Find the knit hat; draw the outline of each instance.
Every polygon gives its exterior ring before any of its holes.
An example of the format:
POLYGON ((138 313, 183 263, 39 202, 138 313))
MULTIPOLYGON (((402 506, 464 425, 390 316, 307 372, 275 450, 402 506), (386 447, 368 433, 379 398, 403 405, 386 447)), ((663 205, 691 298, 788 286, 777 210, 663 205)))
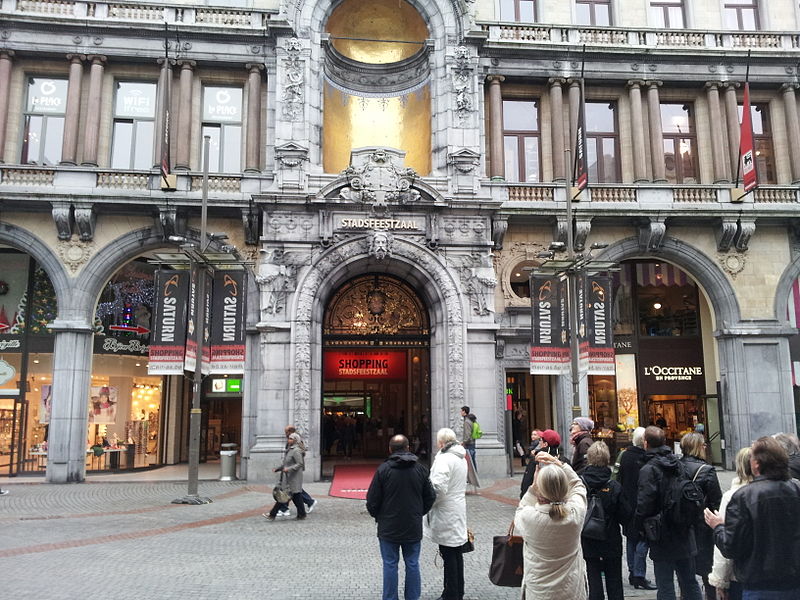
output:
POLYGON ((573 423, 578 425, 582 431, 591 431, 594 427, 594 423, 591 419, 584 417, 577 417, 572 420, 572 424, 573 423))
POLYGON ((548 429, 541 432, 540 438, 548 444, 548 446, 560 446, 561 440, 560 435, 555 431, 551 429, 548 429))

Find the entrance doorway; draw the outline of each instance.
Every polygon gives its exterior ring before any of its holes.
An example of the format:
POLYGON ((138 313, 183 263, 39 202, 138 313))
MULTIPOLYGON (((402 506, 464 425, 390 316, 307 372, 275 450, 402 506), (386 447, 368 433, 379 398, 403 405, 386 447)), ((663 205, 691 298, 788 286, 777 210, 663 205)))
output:
POLYGON ((430 410, 430 334, 427 310, 418 295, 404 282, 389 275, 367 275, 350 280, 335 293, 327 308, 323 328, 323 376, 321 411, 321 449, 323 460, 323 475, 329 475, 337 462, 380 460, 386 456, 390 438, 397 434, 407 435, 413 451, 424 461, 430 461, 432 442, 430 410))

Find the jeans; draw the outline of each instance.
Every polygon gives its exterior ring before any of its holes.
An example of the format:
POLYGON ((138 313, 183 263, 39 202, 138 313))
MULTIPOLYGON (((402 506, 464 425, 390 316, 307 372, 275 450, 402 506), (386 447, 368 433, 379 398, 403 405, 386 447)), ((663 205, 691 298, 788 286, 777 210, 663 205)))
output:
POLYGON ((794 590, 751 590, 744 588, 742 590, 742 600, 796 600, 800 599, 800 589, 795 588, 794 590))
POLYGON ((419 563, 419 558, 421 547, 421 541, 400 543, 379 539, 381 555, 383 562, 383 589, 382 600, 399 600, 398 589, 398 567, 401 547, 405 566, 404 600, 419 600, 421 593, 421 577, 419 563))
POLYGON ((648 543, 643 540, 638 540, 636 535, 632 534, 626 538, 626 552, 627 564, 630 577, 646 577, 646 563, 648 547, 648 543))
POLYGON ((462 600, 464 595, 464 566, 462 549, 459 547, 451 547, 439 545, 439 551, 442 557, 444 574, 444 587, 441 597, 444 600, 462 600))
POLYGON ((469 452, 471 460, 473 464, 474 469, 477 471, 476 455, 476 447, 474 441, 472 444, 465 446, 465 449, 469 452))
POLYGON ((695 575, 695 568, 694 559, 690 557, 685 559, 670 561, 653 561, 657 590, 657 600, 675 600, 674 577, 677 574, 682 600, 704 600, 695 575))
POLYGON ((611 558, 590 558, 585 559, 587 570, 587 575, 589 587, 589 600, 604 600, 603 583, 603 573, 605 573, 605 583, 606 597, 610 600, 623 600, 624 598, 621 569, 621 557, 615 557, 611 558))

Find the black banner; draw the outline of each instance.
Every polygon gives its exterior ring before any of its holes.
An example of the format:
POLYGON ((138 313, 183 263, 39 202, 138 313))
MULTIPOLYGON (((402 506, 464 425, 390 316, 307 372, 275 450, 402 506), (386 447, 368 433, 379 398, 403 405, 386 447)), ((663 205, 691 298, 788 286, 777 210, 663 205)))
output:
POLYGON ((188 271, 161 270, 156 271, 153 328, 150 339, 148 374, 157 375, 183 374, 187 320, 188 293, 190 276, 188 271))
POLYGON ((562 282, 556 277, 534 274, 531 279, 532 284, 531 295, 533 309, 532 316, 532 332, 533 336, 531 346, 530 369, 531 374, 564 374, 568 368, 569 360, 569 349, 565 321, 567 313, 565 309, 565 295, 562 282))
POLYGON ((588 374, 595 375, 615 375, 615 357, 611 319, 611 279, 606 275, 589 275, 586 280, 587 314, 589 345, 589 359, 588 374))
POLYGON ((210 330, 211 310, 212 282, 210 275, 205 269, 194 269, 189 288, 189 308, 187 322, 187 329, 184 366, 185 370, 194 372, 197 366, 197 357, 198 335, 199 331, 203 331, 203 352, 201 362, 201 373, 208 373, 210 368, 211 351, 210 346, 210 330), (199 326, 197 310, 199 306, 197 300, 200 289, 200 278, 203 278, 203 296, 202 300, 205 306, 203 323, 199 326))
POLYGON ((210 373, 243 373, 245 356, 245 328, 246 302, 245 271, 216 271, 214 277, 211 328, 211 344, 210 373))

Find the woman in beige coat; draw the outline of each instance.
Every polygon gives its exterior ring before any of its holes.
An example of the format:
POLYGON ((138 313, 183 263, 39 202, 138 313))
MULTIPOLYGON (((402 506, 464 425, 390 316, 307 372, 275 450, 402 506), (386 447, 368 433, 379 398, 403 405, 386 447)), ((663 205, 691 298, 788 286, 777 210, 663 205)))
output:
POLYGON ((521 500, 514 519, 515 533, 524 537, 524 554, 523 597, 527 600, 586 600, 588 592, 585 564, 582 556, 580 538, 587 507, 586 490, 581 480, 569 465, 562 463, 555 457, 546 453, 540 453, 535 457, 538 464, 533 483, 521 500))
MULTIPOLYGON (((281 466, 272 471, 282 473, 291 494, 291 499, 297 510, 297 519, 302 520, 306 518, 305 505, 302 500, 302 493, 305 449, 298 433, 291 433, 287 439, 287 449, 281 466)), ((263 513, 264 517, 271 521, 275 520, 278 511, 283 505, 276 502, 269 513, 263 513)))

